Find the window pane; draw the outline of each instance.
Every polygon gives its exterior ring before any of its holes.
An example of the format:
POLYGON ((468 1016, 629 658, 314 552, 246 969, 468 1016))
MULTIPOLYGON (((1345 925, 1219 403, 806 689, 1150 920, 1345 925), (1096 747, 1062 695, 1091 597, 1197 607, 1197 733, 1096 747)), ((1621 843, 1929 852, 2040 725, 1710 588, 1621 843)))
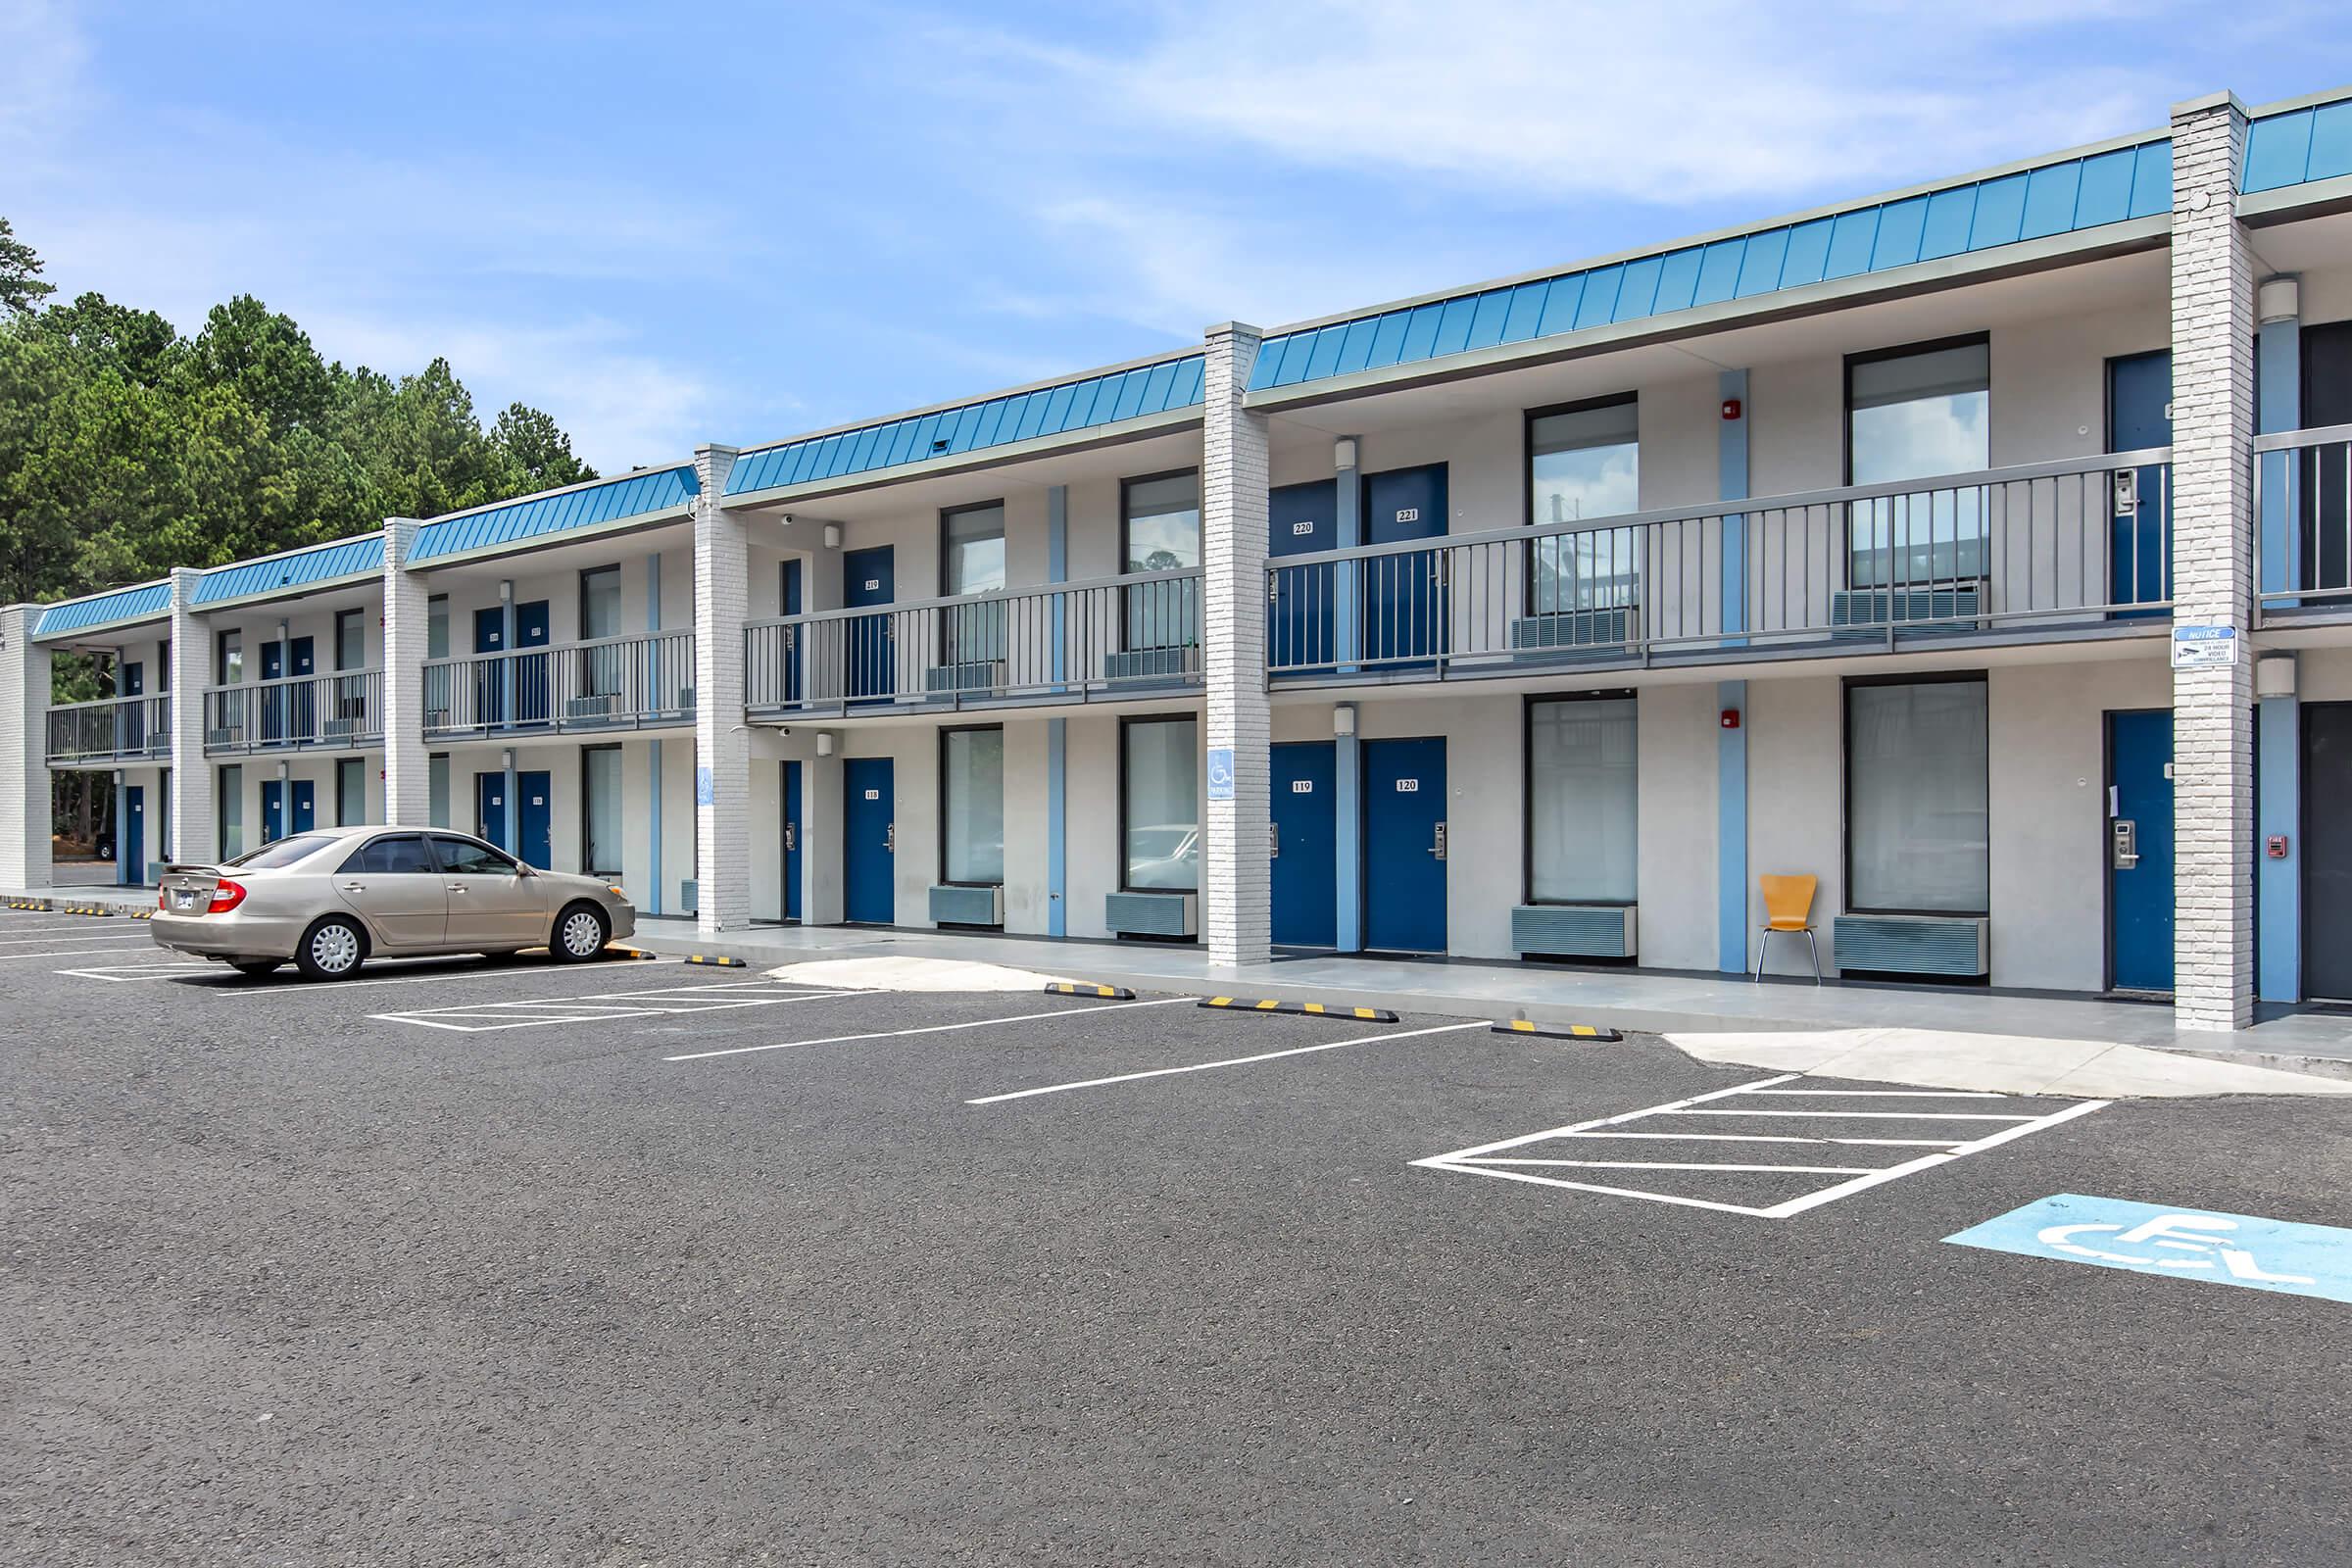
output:
POLYGON ((218 774, 219 855, 224 860, 237 857, 244 852, 244 803, 241 765, 221 766, 218 774))
POLYGON ((1185 718, 1129 722, 1124 727, 1125 887, 1136 889, 1198 889, 1200 844, 1198 799, 1199 751, 1196 720, 1185 718))
POLYGON ((428 854, 421 835, 407 835, 373 840, 344 864, 343 871, 380 874, 439 874, 438 866, 428 854))
POLYGON ((283 867, 299 862, 339 840, 327 835, 300 834, 284 838, 247 854, 225 861, 226 866, 251 869, 283 867))
POLYGON ((366 784, 364 763, 358 759, 343 759, 337 762, 336 805, 338 825, 360 825, 366 821, 366 784))
POLYGON ((438 827, 450 826, 450 767, 448 754, 435 754, 428 759, 428 824, 438 827))
POLYGON ((223 686, 242 683, 244 675, 240 633, 224 632, 220 635, 217 645, 217 666, 216 683, 223 686))
POLYGON ((362 612, 358 611, 346 611, 338 613, 336 621, 336 666, 338 670, 358 670, 365 664, 365 624, 362 612))
POLYGON ((621 874, 622 778, 622 753, 616 748, 586 751, 583 760, 584 819, 586 837, 584 874, 617 878, 621 874))
POLYGON ((517 864, 496 850, 464 839, 435 835, 432 842, 443 870, 451 875, 513 875, 517 864))
POLYGON ((1904 685, 1854 685, 1847 692, 1848 906, 1854 909, 1984 913, 1989 901, 1986 720, 1986 686, 1981 680, 1904 685))
MULTIPOLYGON (((1123 486, 1124 571, 1135 573, 1197 568, 1202 564, 1198 474, 1190 473, 1131 482, 1123 486)), ((1189 580, 1170 583, 1135 585, 1125 590, 1125 644, 1130 650, 1197 646, 1199 639, 1198 586, 1189 580)))
POLYGON ((1632 699, 1540 702, 1530 710, 1528 801, 1531 897, 1539 903, 1634 903, 1637 898, 1637 703, 1632 699))
POLYGON ((946 594, 956 595, 995 591, 1006 586, 1004 508, 1000 505, 965 509, 947 514, 945 519, 946 594))
POLYGON ((428 616, 427 659, 449 658, 448 601, 446 596, 437 595, 428 598, 428 616))
POLYGON ((621 592, 620 571, 616 565, 584 572, 581 579, 581 635, 586 641, 621 635, 621 592))
MULTIPOLYGON (((1982 470, 1989 466, 1989 356, 1987 344, 1979 343, 1853 365, 1850 371, 1849 437, 1851 483, 1878 484, 1982 470)), ((1983 492, 1977 489, 1923 491, 1851 506, 1852 583, 1858 587, 1934 583, 1980 579, 1986 571, 1983 492)))
POLYGON ((1003 743, 1002 729, 948 731, 944 736, 944 796, 945 878, 952 883, 999 884, 1004 879, 1003 743))

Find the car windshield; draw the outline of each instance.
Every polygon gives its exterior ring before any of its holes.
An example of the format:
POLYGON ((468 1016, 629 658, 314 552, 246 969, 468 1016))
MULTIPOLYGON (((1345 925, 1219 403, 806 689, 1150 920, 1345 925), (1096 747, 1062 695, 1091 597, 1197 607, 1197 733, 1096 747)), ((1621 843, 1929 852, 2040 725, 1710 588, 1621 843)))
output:
POLYGON ((277 868, 297 863, 339 840, 339 836, 320 834, 297 834, 269 844, 223 863, 225 867, 244 869, 277 868))

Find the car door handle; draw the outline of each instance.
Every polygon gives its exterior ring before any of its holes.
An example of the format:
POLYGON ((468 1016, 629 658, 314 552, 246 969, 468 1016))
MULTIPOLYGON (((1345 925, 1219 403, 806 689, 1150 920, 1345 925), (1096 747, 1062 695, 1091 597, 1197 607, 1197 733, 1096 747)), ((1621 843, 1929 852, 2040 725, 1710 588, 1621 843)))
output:
POLYGON ((366 884, 354 881, 341 884, 342 891, 349 892, 366 892, 366 884))
POLYGON ((455 883, 446 884, 447 891, 453 893, 464 894, 469 891, 466 885, 455 883))

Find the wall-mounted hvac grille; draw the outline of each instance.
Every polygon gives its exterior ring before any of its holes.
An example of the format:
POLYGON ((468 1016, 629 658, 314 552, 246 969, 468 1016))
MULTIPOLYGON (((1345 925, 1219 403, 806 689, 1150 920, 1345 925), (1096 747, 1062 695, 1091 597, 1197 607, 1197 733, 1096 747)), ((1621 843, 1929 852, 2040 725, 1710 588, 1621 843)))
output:
POLYGON ((612 694, 587 694, 567 699, 565 714, 566 720, 577 721, 609 720, 614 712, 615 697, 612 694))
POLYGON ((321 724, 322 738, 328 740, 347 740, 362 733, 363 720, 357 718, 340 717, 324 719, 321 724))
POLYGON ((678 909, 680 913, 693 914, 699 912, 699 882, 695 879, 683 879, 680 883, 678 909))
POLYGON ((1517 652, 1597 649, 1613 651, 1632 640, 1636 613, 1631 607, 1610 608, 1547 612, 1514 619, 1509 626, 1509 646, 1517 652))
POLYGON ((929 914, 933 923, 1000 927, 1004 922, 1002 886, 934 886, 929 889, 929 914))
POLYGON ((925 673, 925 690, 935 694, 986 692, 1002 689, 1004 681, 1004 664, 1001 662, 977 662, 930 667, 925 673))
POLYGON ((1190 893, 1139 893, 1119 892, 1105 896, 1105 922, 1113 934, 1175 937, 1198 936, 1198 896, 1190 893))
POLYGON ((1636 952, 1637 906, 1584 906, 1548 905, 1514 906, 1511 915, 1512 947, 1519 954, 1559 956, 1633 957, 1636 952))
POLYGON ((1982 584, 1970 583, 1936 587, 1843 590, 1833 595, 1831 620, 1833 628, 1854 631, 1919 622, 1930 623, 1930 629, 1963 630, 1984 613, 1985 595, 1982 584))
POLYGON ((241 732, 233 728, 216 728, 207 730, 205 743, 208 749, 226 749, 235 747, 241 740, 241 732))
POLYGON ((1181 679, 1196 675, 1199 669, 1200 650, 1194 647, 1168 647, 1109 653, 1104 656, 1104 677, 1109 680, 1181 679))
POLYGON ((1834 921, 1834 959, 1840 970, 1938 976, 1979 977, 1988 974, 1988 921, 1985 917, 1840 914, 1834 921))

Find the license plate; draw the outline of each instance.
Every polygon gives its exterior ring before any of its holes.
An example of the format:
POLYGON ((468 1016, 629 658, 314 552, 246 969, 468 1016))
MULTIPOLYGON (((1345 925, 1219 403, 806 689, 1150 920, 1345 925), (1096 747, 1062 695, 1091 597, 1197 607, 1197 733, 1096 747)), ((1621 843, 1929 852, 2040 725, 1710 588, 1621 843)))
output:
POLYGON ((182 911, 192 911, 198 908, 200 896, 196 890, 176 890, 173 897, 175 908, 182 911))

